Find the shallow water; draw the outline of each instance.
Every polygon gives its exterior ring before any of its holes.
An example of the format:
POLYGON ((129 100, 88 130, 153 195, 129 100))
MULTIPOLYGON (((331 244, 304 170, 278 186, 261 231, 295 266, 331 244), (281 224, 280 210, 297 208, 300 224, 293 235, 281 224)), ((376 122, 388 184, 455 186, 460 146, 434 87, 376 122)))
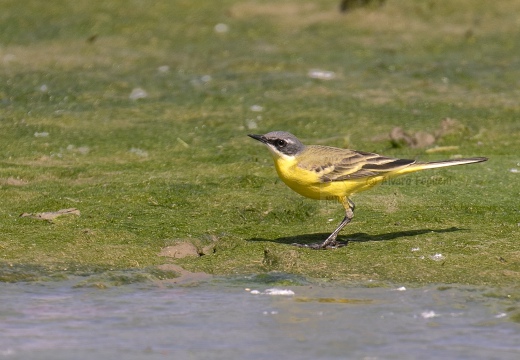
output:
POLYGON ((411 289, 395 287, 340 286, 314 284, 277 286, 249 277, 229 279, 215 279, 188 285, 180 285, 169 282, 150 282, 101 288, 76 286, 83 283, 81 278, 35 283, 0 283, 0 359, 89 359, 95 358, 146 359, 234 359, 238 358, 257 359, 419 359, 520 359, 520 325, 513 320, 510 313, 514 304, 505 297, 490 296, 490 289, 443 287, 436 286, 411 289))

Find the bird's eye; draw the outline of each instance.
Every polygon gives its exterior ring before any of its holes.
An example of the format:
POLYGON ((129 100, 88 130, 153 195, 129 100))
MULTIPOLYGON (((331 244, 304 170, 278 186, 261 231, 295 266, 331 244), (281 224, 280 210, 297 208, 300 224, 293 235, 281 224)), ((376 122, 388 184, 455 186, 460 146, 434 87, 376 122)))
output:
POLYGON ((287 144, 287 142, 286 141, 282 139, 277 139, 275 143, 277 147, 282 148, 286 146, 287 144))

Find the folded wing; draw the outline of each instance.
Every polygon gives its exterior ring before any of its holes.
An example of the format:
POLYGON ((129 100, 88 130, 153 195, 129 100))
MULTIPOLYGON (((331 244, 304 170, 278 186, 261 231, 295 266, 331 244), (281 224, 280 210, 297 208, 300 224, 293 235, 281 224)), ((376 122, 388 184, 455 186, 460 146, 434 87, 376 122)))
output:
POLYGON ((313 146, 308 148, 309 154, 305 156, 300 162, 298 166, 302 168, 316 172, 319 176, 320 182, 325 183, 339 181, 353 180, 383 175, 391 172, 398 171, 415 163, 415 160, 391 158, 372 153, 321 146, 313 146), (313 163, 313 159, 319 159, 320 164, 313 163))

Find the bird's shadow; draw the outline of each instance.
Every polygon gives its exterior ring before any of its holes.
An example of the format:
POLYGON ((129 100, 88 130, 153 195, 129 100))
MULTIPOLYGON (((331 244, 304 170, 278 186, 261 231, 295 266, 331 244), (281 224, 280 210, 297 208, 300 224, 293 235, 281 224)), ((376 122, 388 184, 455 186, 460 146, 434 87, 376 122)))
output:
MULTIPOLYGON (((365 233, 357 233, 340 236, 338 236, 338 242, 344 244, 352 242, 386 241, 406 237, 421 235, 431 233, 439 234, 467 230, 462 228, 451 227, 444 229, 422 229, 402 231, 392 232, 372 235, 365 233)), ((275 238, 277 239, 253 238, 248 239, 248 241, 267 241, 284 244, 295 244, 306 245, 320 243, 324 241, 330 234, 328 233, 316 233, 312 234, 302 234, 294 236, 275 238)))

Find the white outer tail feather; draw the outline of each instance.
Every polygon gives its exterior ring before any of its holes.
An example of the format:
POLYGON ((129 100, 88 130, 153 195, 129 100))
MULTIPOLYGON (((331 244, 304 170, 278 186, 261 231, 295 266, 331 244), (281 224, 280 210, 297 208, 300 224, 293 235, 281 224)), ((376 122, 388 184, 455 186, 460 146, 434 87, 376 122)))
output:
POLYGON ((434 162, 422 163, 415 163, 420 166, 424 169, 429 169, 443 167, 459 165, 466 164, 474 163, 483 162, 487 160, 487 158, 481 157, 478 157, 474 158, 457 159, 434 162))

